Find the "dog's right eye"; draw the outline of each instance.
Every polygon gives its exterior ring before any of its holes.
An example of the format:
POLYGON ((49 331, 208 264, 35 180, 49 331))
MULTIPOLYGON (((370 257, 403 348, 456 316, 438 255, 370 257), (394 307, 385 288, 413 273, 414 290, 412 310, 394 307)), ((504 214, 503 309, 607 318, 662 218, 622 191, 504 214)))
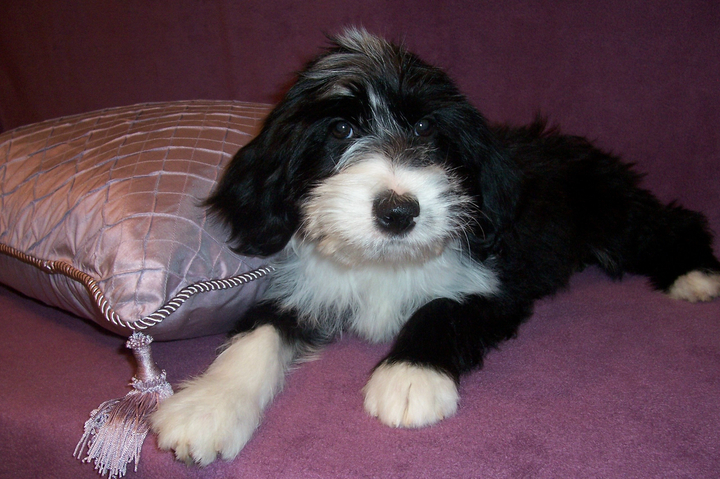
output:
POLYGON ((433 122, 430 118, 426 117, 419 120, 414 126, 414 132, 416 136, 423 137, 431 137, 435 130, 435 126, 433 122))
POLYGON ((352 126, 349 122, 341 120, 336 122, 332 124, 331 128, 331 132, 336 138, 341 139, 351 139, 354 135, 354 131, 352 126))

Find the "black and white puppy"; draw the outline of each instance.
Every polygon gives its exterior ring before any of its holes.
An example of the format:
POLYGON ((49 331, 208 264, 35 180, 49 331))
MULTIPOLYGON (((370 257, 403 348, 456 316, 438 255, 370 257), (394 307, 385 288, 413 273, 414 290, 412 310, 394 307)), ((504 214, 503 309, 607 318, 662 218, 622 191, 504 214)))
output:
POLYGON ((640 186, 638 173, 580 137, 564 136, 540 121, 523 128, 494 127, 463 97, 445 73, 398 46, 353 28, 335 40, 331 49, 309 64, 267 119, 261 133, 235 156, 207 204, 229 225, 236 250, 249 255, 274 255, 275 268, 263 301, 238 323, 237 335, 203 375, 186 383, 178 393, 164 402, 151 419, 162 449, 173 449, 178 459, 203 464, 234 457, 252 436, 264 409, 281 388, 287 368, 300 357, 346 330, 373 341, 396 340, 388 356, 375 368, 363 392, 365 411, 391 426, 418 427, 433 424, 457 411, 459 376, 481 365, 486 351, 516 334, 519 325, 531 315, 534 301, 566 285, 572 273, 595 264, 617 279, 625 272, 646 275, 655 288, 676 298, 701 302, 720 295, 720 264, 712 252, 712 239, 703 216, 676 205, 664 205, 640 186))

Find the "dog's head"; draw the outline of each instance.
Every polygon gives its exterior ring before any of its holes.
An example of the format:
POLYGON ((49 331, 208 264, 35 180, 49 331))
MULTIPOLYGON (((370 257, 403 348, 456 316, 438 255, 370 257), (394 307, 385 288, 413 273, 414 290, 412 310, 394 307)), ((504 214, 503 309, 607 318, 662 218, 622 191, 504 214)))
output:
POLYGON ((403 48, 353 28, 334 40, 333 47, 305 67, 280 104, 269 115, 260 134, 233 158, 213 195, 206 202, 231 228, 232 242, 239 253, 268 256, 282 249, 295 233, 302 240, 315 243, 319 252, 346 263, 423 261, 440 253, 451 240, 459 239, 477 254, 510 216, 514 202, 516 174, 481 114, 462 96, 446 74, 403 48))

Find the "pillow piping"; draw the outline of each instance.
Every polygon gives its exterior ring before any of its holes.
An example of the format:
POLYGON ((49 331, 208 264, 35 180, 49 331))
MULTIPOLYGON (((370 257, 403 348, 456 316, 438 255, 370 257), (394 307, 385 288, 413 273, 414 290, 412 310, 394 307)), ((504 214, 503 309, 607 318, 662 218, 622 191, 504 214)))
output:
POLYGON ((125 321, 112 308, 95 279, 90 275, 76 268, 64 261, 40 259, 22 252, 6 244, 0 243, 0 252, 32 266, 48 274, 60 274, 82 284, 105 319, 115 325, 135 331, 142 331, 159 324, 168 317, 190 298, 200 293, 234 288, 248 283, 263 277, 275 270, 273 266, 266 266, 238 275, 226 278, 198 282, 185 287, 154 312, 136 321, 125 321))

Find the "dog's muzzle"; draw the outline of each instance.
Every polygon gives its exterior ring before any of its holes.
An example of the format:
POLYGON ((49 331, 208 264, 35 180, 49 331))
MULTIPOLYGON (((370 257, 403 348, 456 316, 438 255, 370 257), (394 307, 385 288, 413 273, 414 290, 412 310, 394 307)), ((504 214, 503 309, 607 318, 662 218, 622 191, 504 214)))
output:
POLYGON ((389 190, 376 197, 373 203, 373 213, 375 222, 379 229, 388 234, 395 236, 400 236, 408 233, 415 225, 415 218, 419 216, 420 212, 420 204, 414 196, 407 194, 399 195, 395 191, 389 190))

